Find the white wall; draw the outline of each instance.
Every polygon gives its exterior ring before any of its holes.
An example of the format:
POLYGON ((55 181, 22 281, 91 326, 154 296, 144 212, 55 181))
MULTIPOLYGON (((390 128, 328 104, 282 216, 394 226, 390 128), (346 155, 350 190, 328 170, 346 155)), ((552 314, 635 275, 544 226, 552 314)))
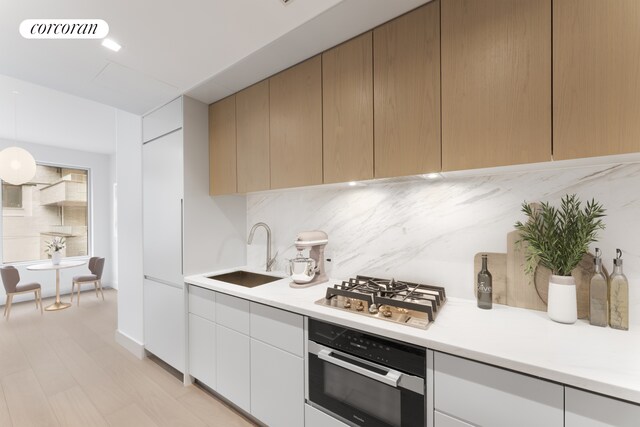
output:
MULTIPOLYGON (((583 200, 595 198, 607 208, 606 227, 597 246, 603 250, 604 264, 610 271, 615 248, 623 249, 625 271, 630 281, 631 323, 640 324, 640 231, 640 163, 601 166, 584 166, 570 169, 521 172, 490 176, 448 177, 435 181, 422 180, 396 183, 380 183, 363 187, 336 186, 250 194, 248 198, 248 227, 261 220, 269 224, 273 232, 273 243, 279 252, 277 269, 282 269, 286 258, 295 257, 295 250, 292 245, 299 231, 319 229, 329 233, 327 253, 333 260, 330 267, 330 277, 342 279, 359 274, 438 284, 446 287, 448 295, 466 298, 474 298, 473 256, 479 252, 506 252, 506 234, 512 230, 515 222, 524 218, 519 209, 523 201, 549 201, 556 204, 564 194, 577 193, 583 200)), ((264 236, 260 234, 248 248, 248 264, 263 268, 265 256, 264 236)))
POLYGON ((246 196, 229 196, 212 198, 209 193, 208 105, 185 96, 183 100, 184 118, 183 132, 184 136, 184 198, 185 208, 184 229, 185 235, 184 258, 184 269, 185 275, 197 274, 246 264, 246 196))
MULTIPOLYGON (((111 168, 112 156, 106 154, 94 153, 30 143, 0 139, 0 149, 12 146, 19 146, 29 151, 34 157, 36 162, 40 162, 73 167, 90 169, 90 187, 91 201, 90 224, 92 231, 91 247, 88 252, 93 255, 106 257, 105 270, 103 274, 103 284, 110 287, 113 282, 115 274, 112 259, 111 224, 112 198, 111 200, 112 177, 110 172, 111 168)), ((22 281, 35 281, 41 283, 43 297, 55 295, 55 276, 52 271, 40 272, 34 272, 26 270, 26 264, 17 264, 22 281)), ((69 293, 71 288, 71 278, 75 275, 87 273, 87 267, 81 267, 61 270, 61 293, 69 293)), ((32 295, 20 295, 15 301, 32 299, 32 295)), ((0 290, 1 304, 4 304, 4 287, 0 290)))
POLYGON ((116 146, 116 153, 117 159, 115 172, 117 185, 117 199, 116 218, 117 222, 118 308, 118 332, 141 346, 143 342, 143 287, 142 252, 142 170, 141 117, 118 110, 116 114, 117 121, 116 146))

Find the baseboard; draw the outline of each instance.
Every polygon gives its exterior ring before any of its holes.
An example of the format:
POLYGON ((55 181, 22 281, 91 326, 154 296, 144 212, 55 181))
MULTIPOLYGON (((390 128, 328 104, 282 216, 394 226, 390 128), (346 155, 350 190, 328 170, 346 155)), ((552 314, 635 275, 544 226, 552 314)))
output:
POLYGON ((145 354, 144 345, 138 342, 132 338, 118 330, 115 330, 115 341, 120 345, 126 349, 139 359, 145 359, 145 354))

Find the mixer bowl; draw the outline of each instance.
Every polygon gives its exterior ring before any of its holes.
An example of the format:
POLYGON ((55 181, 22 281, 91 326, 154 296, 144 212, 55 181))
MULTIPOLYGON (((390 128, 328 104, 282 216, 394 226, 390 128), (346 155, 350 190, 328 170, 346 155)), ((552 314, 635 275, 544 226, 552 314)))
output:
POLYGON ((289 270, 292 278, 295 283, 302 284, 310 282, 314 279, 317 271, 316 264, 315 260, 311 258, 297 257, 289 260, 289 270))

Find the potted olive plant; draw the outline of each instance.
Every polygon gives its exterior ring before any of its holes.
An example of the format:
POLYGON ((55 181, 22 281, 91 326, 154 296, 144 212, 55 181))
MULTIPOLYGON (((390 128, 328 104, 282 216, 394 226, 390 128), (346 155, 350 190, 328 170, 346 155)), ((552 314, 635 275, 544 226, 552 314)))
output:
POLYGON ((552 320, 563 323, 574 323, 577 319, 577 302, 575 281, 571 274, 587 252, 591 243, 597 241, 597 232, 606 228, 602 220, 605 215, 603 206, 594 200, 588 201, 583 208, 576 194, 563 196, 559 210, 548 203, 543 203, 538 207, 531 206, 525 202, 522 206, 522 212, 529 218, 525 224, 519 221, 514 225, 521 233, 521 242, 527 242, 526 255, 527 263, 526 267, 528 274, 533 274, 538 265, 546 266, 552 273, 549 283, 547 310, 549 316, 552 320))

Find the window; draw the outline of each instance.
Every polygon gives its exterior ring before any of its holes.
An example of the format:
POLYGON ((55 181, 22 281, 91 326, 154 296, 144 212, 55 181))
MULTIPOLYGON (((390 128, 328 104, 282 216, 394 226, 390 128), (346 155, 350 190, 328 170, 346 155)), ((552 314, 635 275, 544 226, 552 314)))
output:
POLYGON ((2 190, 3 202, 3 207, 10 208, 22 208, 22 185, 14 185, 3 183, 2 190))
POLYGON ((18 186, 2 183, 2 214, 3 262, 7 263, 47 259, 51 256, 46 251, 47 243, 55 237, 64 237, 67 246, 62 250, 62 257, 88 256, 88 220, 89 214, 88 181, 89 175, 87 170, 38 164, 35 176, 31 182, 18 186))

